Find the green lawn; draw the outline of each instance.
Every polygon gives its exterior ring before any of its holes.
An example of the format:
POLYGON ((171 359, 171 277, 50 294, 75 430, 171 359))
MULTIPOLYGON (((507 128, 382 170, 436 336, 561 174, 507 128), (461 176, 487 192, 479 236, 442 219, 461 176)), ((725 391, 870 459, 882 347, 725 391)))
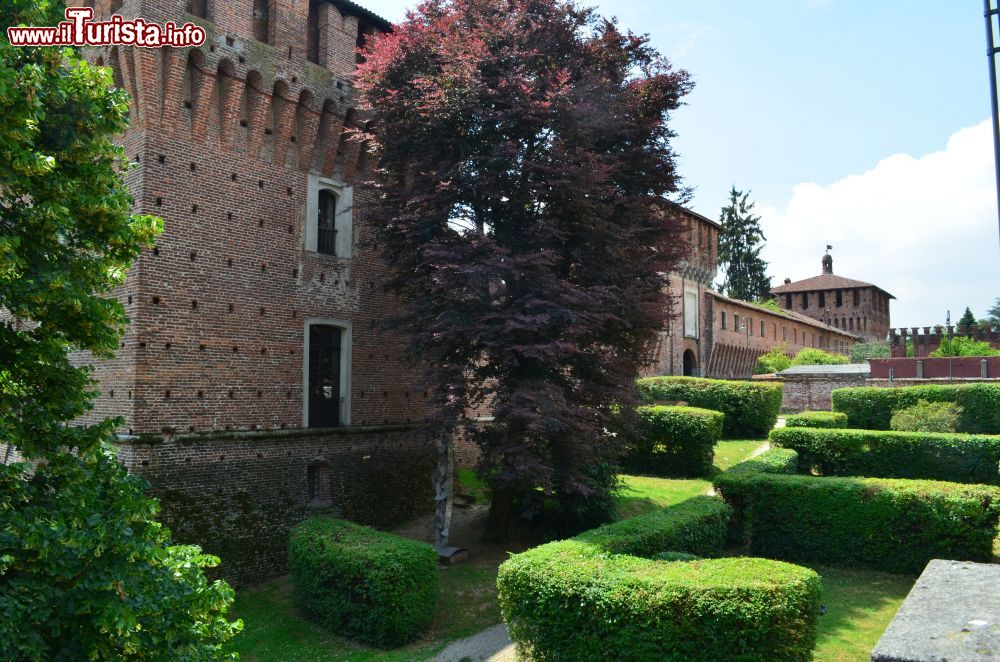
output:
MULTIPOLYGON (((666 479, 651 477, 622 475, 623 488, 617 499, 620 518, 627 518, 652 509, 672 506, 694 496, 707 493, 712 487, 710 479, 666 479)), ((714 464, 716 471, 720 472, 745 459, 766 443, 761 440, 720 441, 716 446, 714 464)))
MULTIPOLYGON (((245 661, 279 660, 292 662, 319 660, 426 660, 437 654, 449 642, 473 634, 500 622, 495 583, 498 565, 508 556, 504 547, 476 549, 468 563, 441 570, 442 591, 434 623, 424 638, 406 647, 389 651, 367 648, 327 633, 295 610, 290 603, 290 583, 286 576, 257 587, 239 590, 232 614, 244 620, 245 631, 237 637, 234 648, 245 661)), ((815 659, 822 662, 868 661, 871 650, 894 615, 915 579, 911 577, 830 567, 816 567, 823 578, 825 615, 821 616, 815 659)), ((621 518, 654 508, 665 507, 706 492, 712 487, 709 479, 679 480, 623 475, 624 489, 618 498, 621 518)), ((721 441, 716 448, 715 465, 719 472, 748 457, 765 443, 760 440, 721 441)), ((485 486, 475 481, 471 472, 459 476, 466 492, 484 497, 485 486)))
POLYGON ((330 634, 295 610, 291 603, 291 587, 288 577, 279 578, 261 586, 239 591, 232 615, 243 619, 245 628, 235 641, 234 650, 240 653, 241 659, 252 661, 279 660, 286 662, 321 660, 425 660, 438 653, 448 641, 469 636, 501 621, 496 595, 496 577, 499 561, 495 559, 481 559, 466 564, 441 570, 441 592, 435 620, 429 632, 420 640, 406 647, 388 651, 369 648, 330 634))
POLYGON ((915 581, 915 577, 870 571, 821 566, 813 568, 821 575, 823 582, 823 592, 822 603, 828 611, 819 618, 819 635, 814 659, 818 662, 840 662, 869 660, 871 651, 895 614, 915 581))

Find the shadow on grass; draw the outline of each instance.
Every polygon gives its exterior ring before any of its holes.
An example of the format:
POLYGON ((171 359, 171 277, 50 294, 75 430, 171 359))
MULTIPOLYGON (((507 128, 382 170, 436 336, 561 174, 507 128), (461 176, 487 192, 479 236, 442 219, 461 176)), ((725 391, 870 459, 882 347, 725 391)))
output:
POLYGON ((810 565, 822 576, 823 592, 821 602, 827 611, 820 616, 817 645, 815 651, 815 660, 827 662, 869 659, 871 651, 898 610, 916 579, 912 576, 838 567, 810 565))

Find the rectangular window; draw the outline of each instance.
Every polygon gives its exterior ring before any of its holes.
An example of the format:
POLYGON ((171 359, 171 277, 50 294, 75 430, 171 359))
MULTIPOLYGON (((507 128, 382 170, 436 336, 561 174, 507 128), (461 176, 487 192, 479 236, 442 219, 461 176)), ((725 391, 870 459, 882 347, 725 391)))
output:
POLYGON ((801 305, 803 310, 808 308, 809 303, 808 294, 807 292, 803 292, 801 296, 802 296, 802 301, 801 305))
POLYGON ((789 310, 793 309, 792 308, 792 297, 791 293, 787 293, 785 297, 786 301, 785 302, 785 308, 789 310))
POLYGON ((350 424, 350 407, 347 396, 350 392, 350 347, 351 337, 350 322, 325 324, 320 320, 306 323, 306 352, 303 378, 305 389, 304 424, 311 428, 330 428, 350 424))
POLYGON ((722 310, 720 314, 721 328, 723 330, 727 330, 727 312, 722 310))
POLYGON ((760 321, 760 337, 765 337, 765 326, 766 326, 764 321, 760 321))
POLYGON ((854 306, 859 306, 860 304, 860 298, 859 289, 854 287, 853 292, 853 302, 854 306))
POLYGON ((782 331, 782 337, 783 341, 787 341, 788 340, 787 331, 787 327, 783 326, 782 331))
POLYGON ((821 308, 825 307, 825 292, 820 290, 819 295, 819 305, 821 308))
POLYGON ((344 258, 351 258, 353 249, 352 207, 353 203, 353 188, 310 173, 307 184, 307 199, 305 225, 303 234, 305 250, 316 253, 344 258))
POLYGON ((740 315, 738 314, 734 314, 734 321, 733 330, 738 332, 740 329, 740 315))
POLYGON ((684 296, 684 333, 686 337, 698 338, 698 295, 696 291, 685 291, 684 296))
POLYGON ((837 291, 836 289, 836 301, 835 305, 838 307, 841 307, 843 302, 842 301, 842 290, 838 289, 837 291))

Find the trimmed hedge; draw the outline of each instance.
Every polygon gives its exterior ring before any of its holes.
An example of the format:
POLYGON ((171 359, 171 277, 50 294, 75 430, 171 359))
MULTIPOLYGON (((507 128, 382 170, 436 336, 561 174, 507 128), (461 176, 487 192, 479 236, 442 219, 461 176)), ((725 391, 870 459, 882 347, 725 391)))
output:
POLYGON ((808 411, 797 414, 787 416, 785 420, 786 427, 823 428, 844 428, 848 427, 848 420, 847 415, 841 412, 823 411, 808 411))
POLYGON ((733 506, 746 545, 753 554, 794 561, 827 563, 914 574, 919 573, 930 559, 938 558, 990 562, 1000 514, 1000 489, 989 486, 917 480, 823 477, 772 474, 745 469, 724 473, 715 479, 716 490, 733 506))
POLYGON ((676 552, 718 554, 730 508, 718 499, 698 497, 666 510, 609 525, 564 541, 550 543, 513 556, 499 567, 498 584, 501 611, 520 652, 538 660, 658 659, 677 660, 810 660, 815 643, 821 580, 813 570, 777 561, 744 557, 700 560, 653 560, 637 556, 669 552, 672 558, 684 558, 676 552))
POLYGON ((930 402, 953 402, 964 408, 956 430, 960 432, 990 434, 1000 434, 1000 384, 966 384, 962 385, 927 385, 892 388, 870 387, 856 387, 832 390, 833 409, 847 414, 849 427, 878 430, 889 430, 892 413, 916 405, 921 399, 930 402))
POLYGON ((637 409, 639 422, 634 439, 629 442, 627 454, 622 464, 627 471, 658 476, 691 477, 710 475, 713 468, 714 448, 722 434, 724 416, 720 412, 694 407, 672 406, 644 406, 637 409))
POLYGON ((776 423, 782 400, 783 389, 781 383, 719 380, 688 377, 652 377, 638 380, 637 385, 640 400, 650 403, 661 401, 684 402, 688 405, 722 412, 725 416, 723 433, 726 438, 763 438, 776 423))
POLYGON ((800 472, 807 473, 813 470, 828 476, 860 476, 890 478, 928 479, 966 483, 1000 484, 1000 436, 938 433, 877 431, 847 429, 833 430, 798 428, 773 429, 770 436, 771 444, 798 452, 800 472))
POLYGON ((327 518, 314 518, 300 524, 291 534, 290 559, 294 601, 298 607, 311 613, 325 626, 339 635, 381 646, 393 646, 412 641, 425 631, 433 619, 439 591, 438 556, 429 544, 382 532, 346 521, 327 518))

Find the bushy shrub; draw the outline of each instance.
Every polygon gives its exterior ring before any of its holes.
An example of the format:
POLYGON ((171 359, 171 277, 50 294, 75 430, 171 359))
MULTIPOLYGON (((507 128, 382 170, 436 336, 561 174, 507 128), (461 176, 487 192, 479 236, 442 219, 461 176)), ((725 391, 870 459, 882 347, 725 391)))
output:
POLYGON ((919 573, 930 559, 939 558, 989 562, 1000 516, 1000 489, 989 486, 917 480, 821 477, 731 470, 715 478, 716 490, 734 507, 736 519, 750 553, 793 561, 826 563, 905 573, 919 573))
POLYGON ((792 360, 787 354, 787 347, 783 342, 772 347, 765 353, 759 357, 754 369, 754 374, 767 374, 779 372, 788 368, 792 365, 792 360))
POLYGON ((538 660, 659 659, 690 660, 809 660, 815 641, 820 589, 820 577, 812 570, 768 559, 728 558, 675 562, 683 558, 677 552, 718 554, 729 509, 717 499, 700 497, 661 512, 642 516, 587 533, 572 539, 543 545, 514 556, 501 565, 498 575, 499 602, 511 635, 521 651, 538 660), (710 542, 697 532, 706 526, 713 531, 710 542), (665 552, 674 563, 647 558, 665 552))
POLYGON ((723 432, 724 438, 763 438, 775 424, 781 404, 783 391, 781 383, 718 380, 688 377, 653 377, 639 380, 637 384, 640 399, 649 403, 660 401, 684 402, 691 406, 719 411, 724 414, 723 432))
POLYGON ((718 556, 723 548, 726 530, 732 513, 730 508, 718 498, 700 496, 685 501, 671 508, 657 510, 583 532, 575 538, 593 544, 610 553, 649 557, 664 551, 680 551, 704 557, 718 556))
POLYGON ((683 552, 667 551, 656 554, 651 557, 653 560, 668 561, 692 561, 699 560, 702 558, 695 555, 683 552))
POLYGON ((961 414, 963 408, 952 402, 937 402, 931 403, 921 399, 917 404, 894 412, 890 420, 890 429, 895 431, 914 432, 931 432, 952 433, 956 431, 961 414))
POLYGON ((639 423, 634 434, 635 438, 629 441, 627 455, 622 462, 628 472, 665 476, 689 477, 710 475, 713 467, 714 448, 722 434, 724 416, 720 412, 693 407, 656 405, 638 408, 639 423))
POLYGON ((327 518, 314 518, 301 524, 293 530, 290 543, 290 566, 293 584, 293 597, 297 606, 310 613, 334 633, 379 646, 399 645, 417 638, 431 623, 438 598, 439 586, 437 553, 426 543, 403 538, 345 521, 327 518))
POLYGON ((850 361, 847 356, 831 353, 820 349, 807 347, 800 350, 792 360, 792 365, 796 366, 801 365, 829 365, 846 364, 850 361))
POLYGON ((891 358, 891 350, 887 342, 876 342, 874 343, 857 343, 851 346, 850 351, 850 363, 863 363, 872 358, 891 358))
POLYGON ((785 420, 786 427, 830 428, 847 428, 847 415, 841 412, 821 411, 808 411, 797 414, 787 416, 785 420))
POLYGON ((983 341, 978 341, 970 337, 962 336, 953 336, 951 339, 943 338, 940 343, 939 347, 929 354, 930 357, 994 356, 1000 355, 1000 350, 994 349, 989 342, 983 341))
POLYGON ((877 430, 888 430, 893 412, 915 405, 921 400, 932 402, 953 402, 963 408, 956 430, 963 432, 989 434, 1000 434, 1000 384, 979 384, 957 385, 926 385, 892 388, 868 387, 856 387, 832 390, 833 409, 847 414, 849 427, 877 430))
POLYGON ((844 429, 830 430, 787 427, 771 431, 770 439, 773 446, 796 450, 799 456, 799 471, 806 472, 815 471, 828 476, 861 476, 891 478, 931 479, 965 483, 1000 484, 1000 437, 987 435, 893 432, 844 429))

